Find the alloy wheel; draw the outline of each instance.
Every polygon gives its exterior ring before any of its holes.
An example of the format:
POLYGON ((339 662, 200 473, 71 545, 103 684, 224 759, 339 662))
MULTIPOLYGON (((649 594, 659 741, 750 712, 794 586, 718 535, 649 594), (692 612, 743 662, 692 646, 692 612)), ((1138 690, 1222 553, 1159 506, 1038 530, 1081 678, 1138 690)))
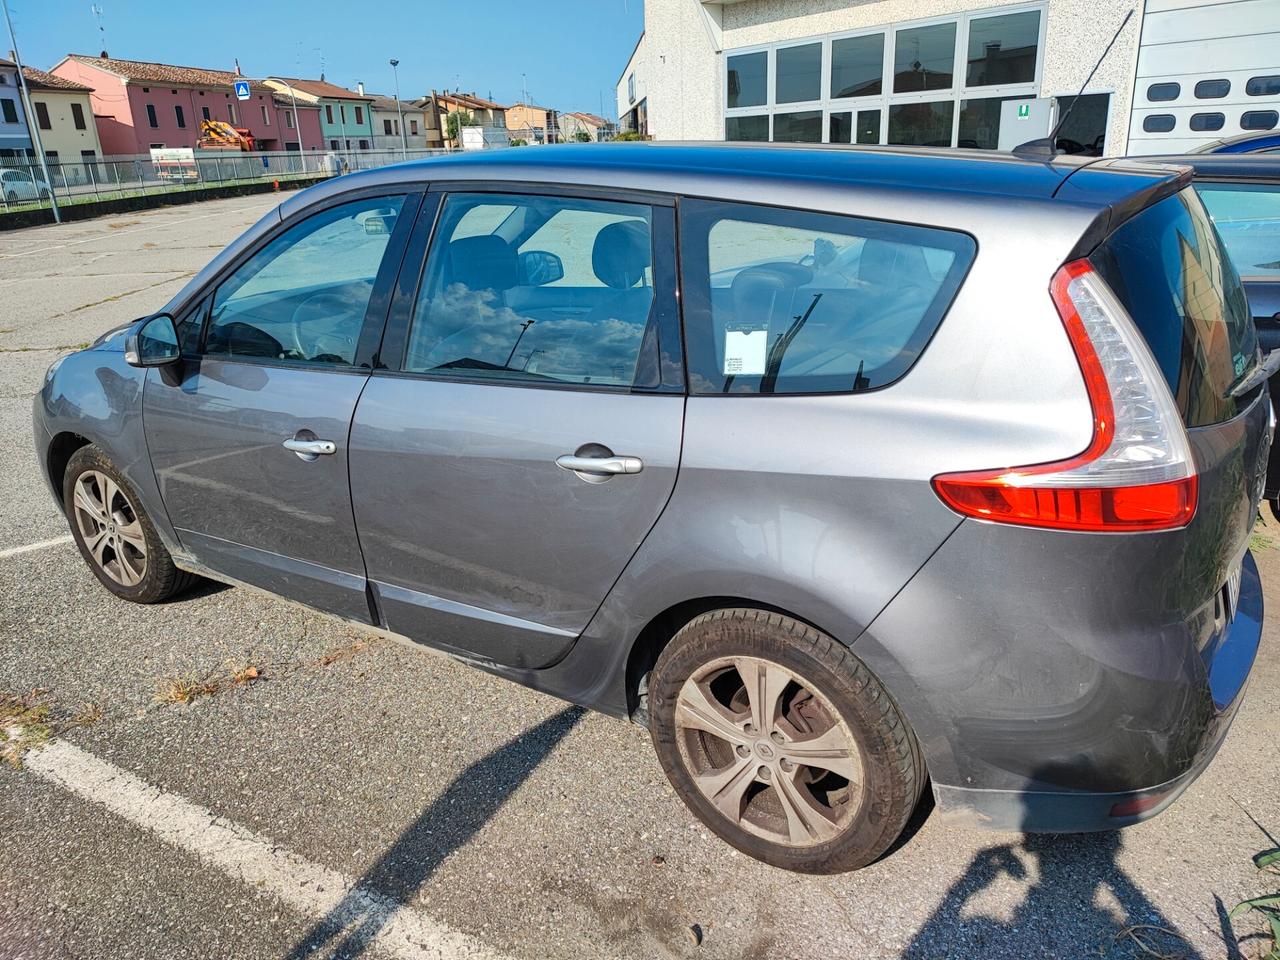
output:
POLYGON ((684 682, 679 693, 674 714, 679 752, 696 787, 721 815, 740 828, 775 843, 793 846, 811 846, 834 840, 853 822, 862 804, 863 767, 860 753, 849 727, 825 697, 798 674, 774 662, 755 657, 737 656, 712 660, 684 682))
POLYGON ((75 482, 73 500, 75 520, 87 551, 102 571, 110 578, 125 587, 138 586, 146 572, 147 552, 145 537, 136 510, 117 483, 101 471, 89 470, 79 476, 75 482))

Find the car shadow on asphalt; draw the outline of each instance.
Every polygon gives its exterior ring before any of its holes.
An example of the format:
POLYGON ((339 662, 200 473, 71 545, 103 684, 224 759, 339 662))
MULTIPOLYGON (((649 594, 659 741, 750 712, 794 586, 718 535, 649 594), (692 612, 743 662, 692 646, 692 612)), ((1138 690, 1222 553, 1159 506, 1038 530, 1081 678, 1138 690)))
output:
MULTIPOLYGON (((904 960, 932 960, 937 957, 1024 960, 1028 957, 1084 956, 1114 960, 1154 956, 1182 960, 1204 959, 1116 862, 1125 840, 1121 830, 1072 834, 1024 833, 1020 841, 996 843, 979 851, 901 955, 904 960), (1010 879, 1017 885, 1031 880, 1016 905, 1008 909, 1010 879), (1007 920, 989 914, 992 909, 1001 911, 1007 920), (991 898, 983 897, 991 887, 991 898)), ((1036 817, 1028 810, 1023 815, 1024 830, 1036 817)))
POLYGON ((371 907, 368 892, 398 904, 410 904, 420 889, 450 854, 464 845, 488 822, 558 744, 568 735, 586 711, 573 705, 562 710, 471 764, 427 807, 357 882, 347 896, 301 937, 286 956, 286 960, 302 960, 315 956, 350 958, 361 956, 390 917, 387 910, 371 907))

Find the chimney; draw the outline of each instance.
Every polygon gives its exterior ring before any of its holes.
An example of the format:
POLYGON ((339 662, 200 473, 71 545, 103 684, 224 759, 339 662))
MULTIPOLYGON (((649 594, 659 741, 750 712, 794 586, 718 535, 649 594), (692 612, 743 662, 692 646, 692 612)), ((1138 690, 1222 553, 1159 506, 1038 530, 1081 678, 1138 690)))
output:
POLYGON ((364 85, 362 81, 357 81, 357 91, 361 96, 365 96, 365 90, 364 85))
POLYGON ((100 52, 100 59, 109 59, 108 50, 107 52, 105 49, 100 52))

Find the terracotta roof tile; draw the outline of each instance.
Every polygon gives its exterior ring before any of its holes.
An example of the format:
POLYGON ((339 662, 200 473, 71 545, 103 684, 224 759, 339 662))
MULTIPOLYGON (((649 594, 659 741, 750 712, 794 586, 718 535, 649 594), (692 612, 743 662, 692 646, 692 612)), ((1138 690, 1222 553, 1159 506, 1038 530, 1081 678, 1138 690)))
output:
POLYGON ((23 72, 26 82, 31 89, 56 89, 74 92, 92 92, 93 88, 46 72, 32 67, 24 67, 23 72))
MULTIPOLYGON (((229 88, 238 80, 250 79, 228 70, 214 70, 196 67, 70 54, 68 58, 87 65, 96 67, 134 81, 202 87, 222 87, 229 88)), ((260 93, 269 93, 271 88, 251 80, 252 89, 260 93)))
POLYGON ((369 101, 375 98, 367 94, 362 95, 355 91, 350 90, 322 80, 313 80, 301 78, 285 77, 277 77, 273 76, 268 79, 286 80, 294 89, 320 98, 369 101))

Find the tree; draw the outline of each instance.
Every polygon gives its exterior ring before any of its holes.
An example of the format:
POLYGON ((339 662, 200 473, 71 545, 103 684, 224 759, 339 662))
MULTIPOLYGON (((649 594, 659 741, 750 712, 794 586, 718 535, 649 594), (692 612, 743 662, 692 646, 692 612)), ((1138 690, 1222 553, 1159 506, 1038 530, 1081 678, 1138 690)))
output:
POLYGON ((616 141, 639 141, 645 139, 639 132, 632 130, 627 130, 618 133, 613 139, 616 141))
POLYGON ((573 134, 573 140, 582 143, 592 142, 592 138, 589 132, 583 128, 579 127, 573 134))
POLYGON ((519 137, 515 137, 510 140, 510 146, 516 147, 521 146, 527 145, 527 139, 519 137))
POLYGON ((459 139, 461 127, 474 126, 479 125, 470 111, 454 111, 449 113, 446 118, 446 130, 448 139, 456 143, 459 139))

